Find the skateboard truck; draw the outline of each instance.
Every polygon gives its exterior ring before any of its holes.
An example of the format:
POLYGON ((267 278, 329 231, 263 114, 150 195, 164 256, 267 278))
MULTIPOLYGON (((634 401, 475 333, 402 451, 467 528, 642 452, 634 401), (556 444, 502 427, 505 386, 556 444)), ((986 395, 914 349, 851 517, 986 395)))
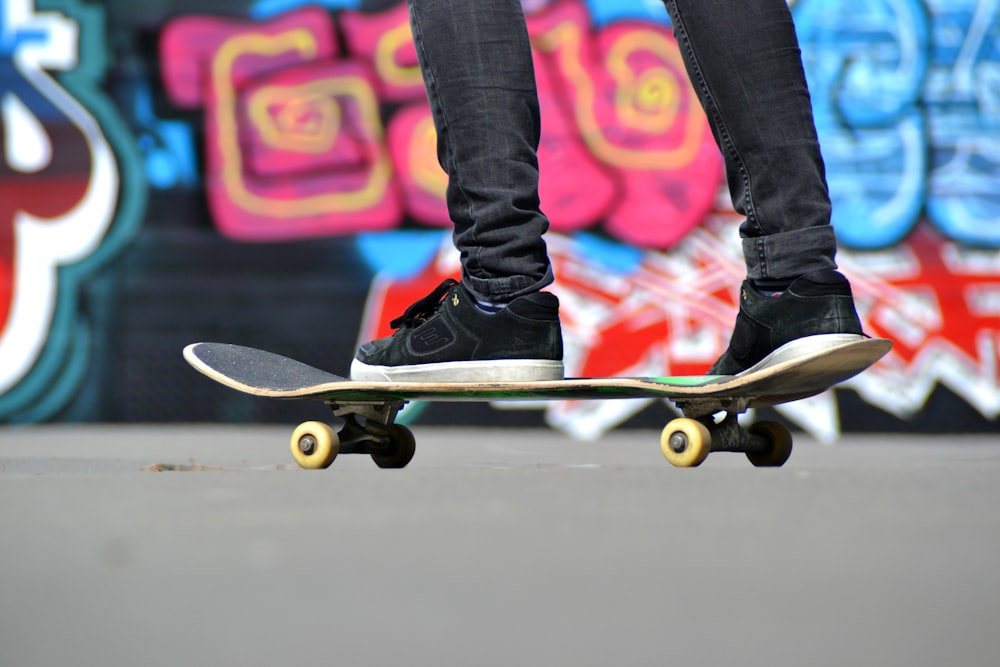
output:
MULTIPOLYGON (((719 422, 711 415, 677 418, 668 423, 661 433, 661 450, 665 458, 672 464, 679 467, 694 467, 703 462, 711 451, 743 452, 755 467, 779 467, 786 462, 792 452, 792 437, 787 427, 778 422, 760 420, 746 429, 738 423, 738 415, 744 408, 737 411, 729 409, 719 422)), ((686 414, 690 414, 684 405, 678 405, 686 414)))
POLYGON ((343 426, 336 432, 328 425, 322 422, 304 422, 294 432, 289 442, 292 456, 301 467, 309 469, 327 468, 339 454, 368 454, 380 468, 404 468, 415 454, 415 438, 408 428, 395 422, 395 418, 406 402, 401 400, 386 402, 352 402, 348 403, 326 402, 335 415, 345 420, 343 426))
MULTIPOLYGON (((290 442, 291 454, 302 468, 315 469, 328 467, 339 454, 368 454, 380 468, 403 468, 411 461, 415 451, 415 438, 408 428, 394 421, 407 400, 379 402, 326 402, 335 415, 345 421, 337 433, 324 422, 307 422, 300 425, 293 434, 290 442)), ((722 420, 716 421, 712 414, 706 414, 707 405, 700 402, 679 402, 678 406, 687 416, 672 420, 661 432, 661 452, 670 463, 679 467, 699 466, 712 451, 744 452, 753 465, 760 467, 778 467, 786 462, 792 451, 792 437, 787 428, 779 422, 762 421, 745 428, 739 424, 738 415, 747 409, 747 399, 742 399, 729 404, 722 420)))

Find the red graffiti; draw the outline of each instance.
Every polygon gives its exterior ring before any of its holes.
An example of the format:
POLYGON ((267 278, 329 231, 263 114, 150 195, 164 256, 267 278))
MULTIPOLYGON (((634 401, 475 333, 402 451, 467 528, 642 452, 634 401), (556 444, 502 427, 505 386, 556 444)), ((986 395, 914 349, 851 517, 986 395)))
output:
MULTIPOLYGON (((648 251, 636 256, 635 265, 624 271, 610 269, 574 238, 556 234, 547 240, 557 281, 550 289, 559 295, 568 376, 587 377, 702 374, 726 348, 738 308, 738 288, 745 273, 735 213, 711 216, 670 252, 648 251)), ((921 409, 939 384, 947 387, 989 419, 1000 413, 1000 260, 994 250, 973 250, 945 240, 928 225, 922 225, 910 238, 891 251, 875 254, 840 252, 840 269, 850 278, 863 327, 870 336, 891 338, 895 344, 891 354, 870 370, 844 384, 870 404, 904 418, 921 409)), ((459 277, 458 258, 447 237, 442 238, 442 252, 417 275, 396 279, 379 274, 374 281, 361 330, 361 341, 390 334, 389 321, 447 277, 459 277)), ((548 422, 581 437, 595 437, 643 408, 612 401, 607 406, 573 401, 546 406, 548 422)), ((779 408, 817 438, 833 439, 839 430, 836 404, 820 397, 810 408, 809 401, 779 408)))
MULTIPOLYGON (((175 105, 205 110, 207 194, 217 227, 230 237, 247 240, 286 239, 388 229, 410 221, 429 226, 450 225, 444 201, 446 178, 436 160, 435 137, 403 3, 381 13, 342 12, 338 16, 344 44, 338 44, 331 14, 316 8, 300 9, 263 23, 191 15, 174 20, 164 30, 160 44, 164 84, 175 105)), ((555 231, 571 231, 602 226, 607 233, 636 246, 671 247, 700 223, 710 209, 722 175, 721 161, 704 117, 685 75, 676 43, 666 28, 635 22, 594 30, 581 0, 565 0, 528 16, 544 123, 539 153, 542 203, 555 231)))
POLYGON ((0 159, 0 333, 7 328, 15 292, 19 261, 25 261, 18 254, 16 222, 21 215, 41 220, 53 220, 73 210, 85 196, 91 177, 91 154, 86 138, 65 112, 39 93, 18 74, 16 80, 10 80, 9 96, 17 96, 20 112, 11 116, 25 119, 26 126, 20 127, 10 117, 0 133, 0 146, 10 146, 11 142, 20 141, 19 149, 29 148, 21 154, 17 149, 3 150, 4 154, 24 159, 26 154, 30 156, 24 164, 0 159), (24 146, 25 142, 47 146, 24 146), (7 134, 17 132, 17 138, 7 134))

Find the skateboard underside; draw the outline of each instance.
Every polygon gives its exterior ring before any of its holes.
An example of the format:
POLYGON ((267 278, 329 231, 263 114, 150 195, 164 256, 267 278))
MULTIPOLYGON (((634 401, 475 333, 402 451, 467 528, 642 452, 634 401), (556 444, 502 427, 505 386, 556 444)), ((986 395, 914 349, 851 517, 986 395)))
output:
POLYGON ((757 465, 781 465, 791 451, 791 437, 785 427, 772 421, 757 430, 741 428, 735 417, 751 408, 765 407, 813 396, 863 371, 892 349, 890 340, 866 339, 836 345, 750 373, 734 376, 703 376, 580 378, 541 382, 493 383, 419 383, 355 382, 283 356, 252 348, 218 343, 195 343, 184 349, 185 359, 198 371, 226 386, 251 395, 271 398, 324 401, 345 424, 338 434, 318 422, 303 423, 292 436, 292 454, 303 467, 326 467, 338 453, 369 453, 381 467, 403 467, 413 455, 413 437, 407 428, 394 422, 398 411, 409 401, 438 401, 587 400, 641 398, 669 398, 686 416, 669 424, 660 439, 664 455, 675 465, 690 466, 699 464, 710 450, 744 451, 757 465), (725 412, 721 421, 712 417, 725 412))

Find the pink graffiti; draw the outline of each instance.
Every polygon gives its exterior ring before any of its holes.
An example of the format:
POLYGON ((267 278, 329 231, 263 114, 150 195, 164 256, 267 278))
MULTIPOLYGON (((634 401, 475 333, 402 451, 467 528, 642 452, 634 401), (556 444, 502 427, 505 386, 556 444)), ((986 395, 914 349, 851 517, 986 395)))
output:
POLYGON ((345 11, 340 15, 348 53, 352 58, 371 63, 377 77, 380 96, 387 102, 401 102, 425 99, 424 87, 409 26, 407 6, 404 1, 381 13, 368 13, 345 11))
POLYGON ((548 62, 548 58, 536 47, 533 51, 543 129, 538 154, 540 174, 539 195, 554 230, 568 232, 591 227, 612 214, 625 186, 616 170, 604 164, 592 154, 578 128, 571 102, 560 89, 565 77, 548 62))
MULTIPOLYGON (((446 178, 436 160, 435 137, 403 2, 382 13, 340 12, 343 54, 330 14, 317 8, 300 9, 261 23, 192 15, 174 20, 165 28, 160 45, 165 89, 177 106, 205 110, 207 192, 216 225, 227 236, 247 240, 289 239, 395 228, 406 220, 434 227, 449 225, 444 198, 446 178)), ((697 227, 710 210, 722 176, 721 161, 705 119, 684 74, 676 42, 666 28, 637 22, 621 23, 594 31, 581 0, 563 0, 528 16, 544 123, 539 154, 542 204, 556 232, 598 228, 635 246, 669 248, 697 227)))
MULTIPOLYGON (((711 209, 721 176, 721 160, 706 121, 685 73, 677 43, 667 28, 636 22, 613 24, 593 35, 585 8, 575 0, 563 0, 530 18, 529 25, 541 69, 551 73, 540 78, 540 86, 563 106, 591 155, 607 170, 616 174, 615 203, 603 219, 605 230, 623 241, 646 247, 671 247, 700 223, 711 209)), ((574 171, 551 168, 544 161, 549 155, 541 152, 542 173, 567 182, 563 189, 580 186, 574 171)))
POLYGON ((449 227, 451 223, 444 198, 447 185, 447 176, 438 164, 436 155, 436 135, 429 107, 425 101, 411 103, 398 111, 393 117, 388 128, 388 145, 405 203, 407 215, 414 220, 430 226, 449 227))
POLYGON ((206 188, 216 224, 222 232, 234 238, 250 240, 284 239, 383 229, 397 225, 403 208, 392 180, 392 166, 384 141, 374 77, 367 63, 339 59, 333 23, 327 12, 309 7, 263 23, 194 16, 177 19, 166 27, 160 42, 165 88, 177 106, 205 109, 206 151, 206 188))

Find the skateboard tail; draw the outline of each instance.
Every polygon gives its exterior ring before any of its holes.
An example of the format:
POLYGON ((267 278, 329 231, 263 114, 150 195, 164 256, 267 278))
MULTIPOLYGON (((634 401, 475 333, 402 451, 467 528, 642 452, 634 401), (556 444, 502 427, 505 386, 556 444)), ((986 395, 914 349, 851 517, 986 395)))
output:
POLYGON ((185 360, 197 371, 223 385, 247 394, 277 397, 295 397, 290 395, 303 387, 348 382, 346 378, 318 369, 293 359, 272 353, 236 345, 212 343, 195 343, 184 347, 183 354, 185 360))

